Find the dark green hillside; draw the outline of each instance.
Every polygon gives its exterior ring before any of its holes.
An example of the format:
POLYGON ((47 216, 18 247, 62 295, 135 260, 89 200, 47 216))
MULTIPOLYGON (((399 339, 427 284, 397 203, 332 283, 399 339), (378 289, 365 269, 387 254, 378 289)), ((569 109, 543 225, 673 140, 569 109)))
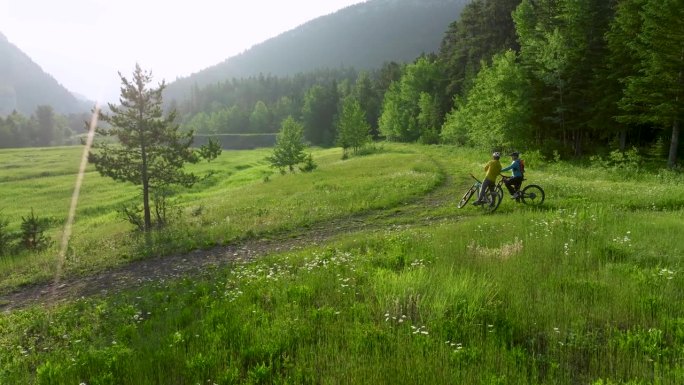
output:
POLYGON ((422 53, 437 51, 447 27, 455 20, 468 0, 371 0, 364 3, 348 7, 333 14, 321 17, 255 46, 241 54, 214 66, 170 84, 166 91, 166 100, 182 100, 188 95, 191 86, 196 85, 200 87, 233 78, 240 78, 264 74, 283 76, 325 68, 353 67, 357 69, 374 69, 389 61, 410 62, 422 53))
POLYGON ((48 105, 53 107, 57 113, 73 113, 87 111, 90 105, 79 100, 51 76, 43 71, 39 65, 34 62, 16 46, 9 42, 4 35, 0 32, 0 71, 0 115, 8 115, 14 110, 26 115, 33 113, 38 105, 48 105))

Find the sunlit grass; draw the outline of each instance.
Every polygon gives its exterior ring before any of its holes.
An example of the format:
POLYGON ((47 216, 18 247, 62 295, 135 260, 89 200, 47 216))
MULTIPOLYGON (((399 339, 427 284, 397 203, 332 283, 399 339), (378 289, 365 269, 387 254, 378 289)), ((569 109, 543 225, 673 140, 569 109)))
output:
MULTIPOLYGON (((82 189, 73 234, 67 254, 65 269, 67 274, 96 271, 150 255, 178 252, 232 242, 241 238, 257 236, 312 224, 316 222, 378 208, 393 206, 414 198, 432 189, 441 181, 442 172, 434 161, 406 146, 387 146, 386 150, 374 155, 341 160, 341 150, 314 150, 315 161, 320 165, 314 172, 281 175, 270 168, 264 159, 270 150, 227 151, 214 162, 187 166, 188 170, 205 177, 194 188, 178 191, 172 200, 171 226, 153 235, 156 241, 151 245, 140 243, 132 228, 117 211, 122 205, 140 201, 138 188, 129 184, 117 183, 92 171, 87 174, 82 189)), ((5 193, 0 197, 1 214, 10 221, 10 227, 17 231, 22 217, 28 215, 33 207, 37 216, 51 218, 51 237, 57 240, 66 217, 81 149, 74 147, 49 151, 50 161, 58 164, 55 168, 68 169, 60 162, 73 161, 72 175, 38 176, 47 165, 42 161, 22 165, 26 176, 2 183, 5 193)), ((43 280, 50 275, 48 266, 53 263, 57 245, 40 255, 29 258, 10 258, 0 261, 0 290, 15 287, 20 283, 43 280)), ((0 155, 12 159, 18 155, 11 151, 0 155)), ((35 150, 37 160, 43 150, 35 150)))
POLYGON ((228 269, 207 271, 204 278, 159 283, 118 296, 81 300, 56 310, 49 318, 39 309, 14 312, 0 319, 1 345, 11 353, 1 362, 7 381, 29 381, 30 366, 37 368, 35 382, 74 383, 98 383, 110 378, 121 384, 135 384, 142 380, 165 383, 346 383, 591 384, 609 380, 613 383, 679 383, 683 378, 684 320, 684 280, 681 267, 682 241, 677 238, 679 212, 664 216, 660 213, 604 210, 592 206, 584 210, 518 213, 447 222, 429 228, 389 229, 373 233, 347 235, 327 246, 272 256, 253 262, 237 262, 228 269))
MULTIPOLYGON (((415 217, 396 220, 395 224, 339 236, 328 244, 264 257, 253 262, 239 261, 224 269, 213 268, 186 279, 160 281, 115 295, 82 299, 50 309, 34 308, 0 315, 0 364, 0 383, 115 384, 165 383, 184 384, 316 384, 320 383, 361 384, 677 384, 684 383, 684 241, 682 237, 682 185, 677 178, 662 180, 656 174, 617 182, 599 172, 566 166, 563 174, 553 164, 528 169, 529 182, 544 186, 548 200, 541 209, 529 209, 508 199, 494 215, 484 215, 473 207, 455 209, 455 201, 415 211, 415 217)), ((247 151, 244 163, 236 160, 225 172, 253 174, 235 185, 217 186, 226 179, 208 180, 203 188, 180 195, 186 223, 167 232, 169 249, 186 247, 188 240, 174 244, 171 236, 186 233, 204 241, 227 241, 241 232, 297 228, 372 208, 396 207, 429 190, 442 178, 436 163, 446 170, 455 198, 470 184, 468 173, 481 174, 480 154, 453 148, 408 146, 342 162, 335 150, 317 151, 320 169, 313 174, 271 175, 258 156, 247 151)), ((39 256, 33 261, 10 260, 11 268, 41 268, 39 256)), ((81 258, 75 267, 104 262, 81 258)), ((112 218, 100 217, 103 230, 112 218)), ((122 252, 114 241, 111 253, 122 252)), ((94 240, 93 248, 104 246, 94 240)))

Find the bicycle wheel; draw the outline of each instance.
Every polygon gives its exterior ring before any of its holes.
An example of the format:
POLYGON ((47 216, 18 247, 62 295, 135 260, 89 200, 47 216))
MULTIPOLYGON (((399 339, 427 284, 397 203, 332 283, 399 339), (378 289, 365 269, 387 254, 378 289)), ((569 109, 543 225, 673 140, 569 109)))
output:
POLYGON ((501 200, 503 200, 504 194, 504 192, 501 186, 497 186, 496 189, 497 193, 498 193, 500 201, 501 200))
POLYGON ((460 208, 464 207, 476 191, 476 187, 472 186, 463 196, 459 203, 458 203, 457 207, 460 208))
POLYGON ((489 191, 485 196, 486 203, 480 206, 484 209, 483 210, 489 213, 492 213, 497 210, 502 200, 501 196, 498 191, 489 191))
POLYGON ((544 202, 545 196, 544 190, 540 186, 536 185, 528 185, 522 190, 520 198, 523 203, 530 205, 536 206, 540 205, 544 202))

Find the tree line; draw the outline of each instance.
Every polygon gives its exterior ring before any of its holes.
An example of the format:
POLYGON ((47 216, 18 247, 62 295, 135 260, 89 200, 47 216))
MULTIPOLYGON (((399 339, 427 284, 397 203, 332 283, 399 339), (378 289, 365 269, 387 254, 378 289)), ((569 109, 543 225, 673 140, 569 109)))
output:
POLYGON ((261 76, 242 79, 234 79, 201 88, 193 86, 190 98, 181 102, 173 101, 167 106, 171 109, 177 109, 181 118, 181 127, 185 130, 192 130, 200 134, 273 133, 279 131, 282 121, 291 116, 304 125, 307 139, 317 145, 328 146, 333 145, 336 135, 335 124, 345 99, 350 96, 357 98, 363 106, 367 121, 377 134, 378 119, 383 94, 391 82, 399 79, 400 65, 396 63, 388 63, 378 70, 370 72, 358 72, 352 68, 328 69, 299 74, 292 77, 261 76))
POLYGON ((262 77, 231 81, 193 91, 193 97, 185 105, 185 125, 200 132, 275 132, 285 116, 293 116, 305 126, 305 137, 315 145, 333 145, 337 121, 345 99, 351 96, 359 102, 374 136, 399 141, 444 142, 493 149, 539 150, 542 154, 574 157, 635 148, 649 151, 667 160, 669 166, 674 166, 682 146, 679 136, 682 105, 684 50, 684 8, 679 0, 480 0, 475 0, 464 9, 460 18, 448 27, 438 53, 422 56, 407 64, 388 63, 377 71, 330 70, 289 78, 262 77))
POLYGON ((82 132, 83 122, 89 119, 89 114, 72 114, 64 115, 56 113, 50 105, 39 105, 31 116, 23 115, 15 110, 5 117, 0 116, 0 148, 37 147, 72 144, 79 143, 75 136, 82 132))
POLYGON ((567 155, 584 155, 608 149, 624 150, 629 147, 652 147, 668 159, 668 164, 674 167, 681 144, 679 138, 680 93, 682 89, 681 70, 683 62, 684 24, 681 19, 684 10, 681 1, 615 0, 600 2, 584 0, 522 0, 511 12, 519 47, 508 52, 502 51, 483 62, 480 69, 472 79, 470 88, 457 97, 454 109, 449 113, 443 132, 445 138, 454 141, 468 141, 483 145, 520 147, 526 144, 548 151, 554 150, 567 155))
MULTIPOLYGON (((200 88, 195 85, 188 100, 172 100, 164 108, 177 111, 181 130, 206 134, 237 133, 276 133, 288 116, 303 124, 304 137, 313 145, 326 146, 337 145, 341 117, 346 99, 357 101, 374 138, 429 143, 452 143, 490 149, 538 150, 548 156, 575 157, 636 149, 655 154, 675 167, 682 145, 679 137, 682 108, 684 49, 684 9, 680 0, 475 0, 465 7, 459 19, 453 22, 445 33, 438 53, 421 56, 409 64, 387 63, 375 71, 357 71, 352 68, 327 69, 286 77, 264 75, 242 79, 233 79, 200 88)), ((8 127, 6 119, 0 126, 8 127)), ((5 133, 15 128, 3 128, 5 133)))
POLYGON ((674 166, 682 146, 679 135, 682 106, 684 50, 684 3, 674 0, 612 0, 599 2, 591 0, 479 0, 471 3, 447 32, 439 54, 431 58, 422 58, 406 67, 399 82, 391 87, 384 99, 380 124, 381 133, 401 141, 434 140, 437 131, 441 141, 493 149, 539 150, 548 155, 578 156, 631 148, 649 149, 667 159, 668 165, 674 166))

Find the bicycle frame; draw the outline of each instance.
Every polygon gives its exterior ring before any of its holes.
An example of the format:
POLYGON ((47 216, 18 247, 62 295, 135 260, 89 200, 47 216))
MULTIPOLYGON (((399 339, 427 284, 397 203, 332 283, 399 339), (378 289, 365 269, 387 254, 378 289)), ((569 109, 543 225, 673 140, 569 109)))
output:
MULTIPOLYGON (((538 185, 531 184, 524 187, 520 187, 517 192, 516 202, 521 202, 527 205, 537 206, 542 204, 545 198, 544 190, 538 185)), ((480 206, 486 211, 491 212, 495 211, 503 200, 504 194, 502 186, 509 177, 501 175, 502 178, 497 182, 485 196, 486 202, 480 206)), ((476 181, 465 193, 456 207, 460 208, 464 207, 473 195, 477 193, 478 199, 481 192, 482 182, 473 175, 469 175, 476 181)))
MULTIPOLYGON (((485 196, 486 202, 480 206, 487 211, 492 212, 497 209, 501 201, 501 197, 497 192, 497 188, 500 189, 500 184, 498 184, 493 187, 490 190, 485 196)), ((457 206, 459 208, 464 207, 473 195, 477 194, 478 200, 481 192, 482 182, 473 175, 471 173, 470 176, 476 181, 466 192, 461 200, 457 206)))

